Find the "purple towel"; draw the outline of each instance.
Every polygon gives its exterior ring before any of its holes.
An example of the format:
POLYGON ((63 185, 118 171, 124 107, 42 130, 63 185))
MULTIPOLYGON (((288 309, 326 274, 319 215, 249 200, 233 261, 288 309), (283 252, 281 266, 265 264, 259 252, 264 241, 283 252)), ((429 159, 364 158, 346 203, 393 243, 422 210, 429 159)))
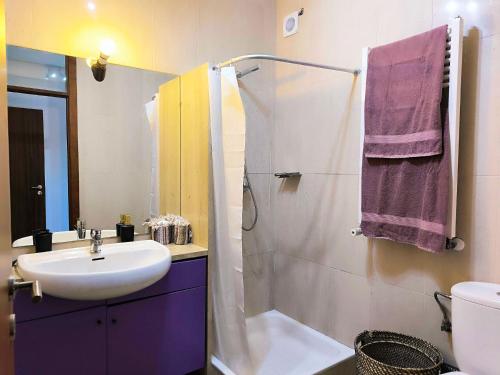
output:
POLYGON ((368 59, 368 66, 366 90, 364 150, 366 157, 399 158, 438 155, 442 153, 442 127, 440 109, 447 31, 447 26, 445 25, 425 33, 371 50, 368 59))
MULTIPOLYGON (((448 119, 447 112, 447 97, 441 99, 445 44, 435 43, 435 52, 427 48, 420 48, 421 53, 425 53, 424 60, 429 56, 440 64, 440 69, 426 65, 424 72, 440 70, 439 83, 433 73, 423 80, 420 91, 425 94, 413 103, 413 110, 409 109, 415 81, 409 73, 398 72, 398 80, 405 75, 408 80, 409 92, 403 92, 403 82, 397 85, 389 83, 393 77, 383 69, 368 69, 368 74, 365 115, 366 136, 380 134, 387 136, 382 143, 365 142, 362 169, 362 217, 361 228, 364 235, 368 237, 384 238, 404 243, 412 244, 429 251, 437 252, 445 250, 450 168, 448 119), (386 93, 385 100, 379 95, 377 99, 368 97, 378 93, 378 85, 383 86, 386 93), (398 143, 398 135, 403 135, 402 142, 398 143), (433 108, 438 98, 437 109, 433 108), (433 80, 428 84, 427 79, 433 80)), ((413 61, 420 58, 413 53, 420 47, 433 44, 437 33, 442 34, 445 41, 446 30, 445 26, 436 30, 383 47, 374 55, 370 54, 370 63, 373 57, 395 55, 391 52, 383 53, 384 48, 390 51, 396 50, 403 61, 405 54, 413 61), (423 41, 424 36, 428 42, 423 41)), ((415 72, 415 64, 410 64, 408 71, 415 72)))

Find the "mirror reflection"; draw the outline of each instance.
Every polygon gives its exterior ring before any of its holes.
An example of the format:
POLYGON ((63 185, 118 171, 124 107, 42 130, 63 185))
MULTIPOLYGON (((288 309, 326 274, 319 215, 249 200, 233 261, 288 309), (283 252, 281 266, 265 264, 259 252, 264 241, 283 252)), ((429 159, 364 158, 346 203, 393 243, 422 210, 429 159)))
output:
POLYGON ((152 204, 157 198, 155 188, 158 133, 156 126, 154 98, 160 85, 172 79, 175 75, 107 64, 103 81, 97 81, 85 59, 11 46, 7 46, 8 86, 11 204, 11 227, 13 246, 28 246, 33 244, 32 232, 43 229, 52 232, 52 242, 65 242, 89 237, 91 228, 101 228, 103 237, 116 236, 116 224, 124 217, 135 227, 135 233, 145 232, 142 226, 143 220, 151 215, 152 204), (79 222, 80 235, 75 231, 79 222))

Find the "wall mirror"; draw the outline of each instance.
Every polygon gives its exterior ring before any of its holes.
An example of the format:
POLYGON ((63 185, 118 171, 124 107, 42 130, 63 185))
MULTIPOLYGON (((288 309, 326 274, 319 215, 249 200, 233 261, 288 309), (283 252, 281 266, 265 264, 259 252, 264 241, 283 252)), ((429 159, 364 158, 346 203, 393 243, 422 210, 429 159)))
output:
POLYGON ((157 185, 158 131, 152 104, 160 85, 172 79, 176 75, 108 64, 103 82, 96 81, 85 59, 12 46, 8 46, 8 105, 12 239, 14 247, 32 245, 32 230, 45 229, 53 231, 53 243, 78 240, 75 226, 78 219, 84 220, 88 232, 89 228, 101 228, 105 237, 116 236, 115 226, 121 214, 129 214, 136 233, 144 233, 142 222, 151 215, 152 201, 159 199, 154 189, 157 185))

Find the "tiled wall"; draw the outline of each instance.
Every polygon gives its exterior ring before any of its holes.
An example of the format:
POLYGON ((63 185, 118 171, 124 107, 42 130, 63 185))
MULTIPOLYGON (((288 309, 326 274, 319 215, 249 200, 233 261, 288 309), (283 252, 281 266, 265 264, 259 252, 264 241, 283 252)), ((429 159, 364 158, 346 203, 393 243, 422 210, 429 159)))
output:
POLYGON ((149 217, 152 167, 151 154, 151 133, 144 106, 158 90, 159 85, 175 77, 166 74, 118 66, 109 66, 105 82, 97 82, 90 73, 85 60, 78 58, 76 63, 78 94, 77 98, 78 112, 79 184, 80 217, 85 219, 93 228, 114 228, 122 212, 131 214, 133 224, 137 232, 144 232, 144 218, 149 217), (128 91, 122 89, 126 86, 135 89, 128 91), (115 142, 107 142, 111 138, 115 142))
MULTIPOLYGON (((275 247, 274 234, 274 224, 272 219, 271 194, 272 173, 271 162, 271 153, 273 142, 274 112, 274 67, 272 63, 250 61, 246 65, 240 64, 239 69, 244 70, 246 66, 260 65, 261 69, 244 77, 239 80, 240 90, 246 113, 246 161, 248 176, 258 207, 258 220, 254 230, 247 232, 243 232, 243 252, 245 299, 245 310, 248 317, 272 309, 273 305, 272 298, 273 254, 275 247)), ((246 191, 243 202, 244 206, 243 219, 244 226, 249 227, 254 217, 254 209, 250 194, 246 191)))
POLYGON ((430 340, 442 350, 449 361, 453 361, 450 335, 440 332, 441 314, 431 295, 436 290, 448 292, 454 283, 466 280, 500 282, 500 245, 496 228, 500 220, 500 125, 500 71, 496 68, 500 63, 500 2, 484 0, 291 0, 277 0, 276 47, 278 55, 352 68, 360 66, 361 48, 390 42, 446 23, 448 18, 459 14, 465 19, 466 29, 464 52, 458 219, 458 234, 468 243, 463 253, 430 254, 412 247, 381 240, 370 241, 362 237, 351 238, 350 228, 358 225, 360 82, 347 74, 276 64, 275 130, 273 141, 273 169, 277 171, 300 171, 304 174, 298 183, 283 184, 275 179, 271 179, 276 239, 273 297, 277 309, 351 346, 356 334, 365 329, 388 329, 415 335, 430 340), (300 21, 299 33, 289 38, 281 37, 281 17, 302 7, 306 10, 300 21))
POLYGON ((7 43, 27 47, 87 58, 97 56, 100 40, 105 37, 114 39, 118 47, 111 61, 119 64, 178 74, 184 73, 207 61, 217 62, 246 53, 271 53, 274 45, 273 35, 275 16, 274 1, 262 0, 92 0, 96 7, 96 12, 87 11, 87 0, 6 0, 7 43))

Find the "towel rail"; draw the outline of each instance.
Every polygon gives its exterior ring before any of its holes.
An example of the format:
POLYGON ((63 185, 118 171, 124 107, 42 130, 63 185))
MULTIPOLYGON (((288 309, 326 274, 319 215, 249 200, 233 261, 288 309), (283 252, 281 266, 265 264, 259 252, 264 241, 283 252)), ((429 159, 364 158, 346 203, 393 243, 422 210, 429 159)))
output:
MULTIPOLYGON (((465 248, 465 241, 462 239, 458 237, 453 237, 452 239, 448 238, 446 242, 446 250, 450 250, 461 251, 465 248)), ((362 231, 361 228, 357 227, 358 228, 352 228, 351 231, 351 235, 354 237, 362 235, 362 231)))
MULTIPOLYGON (((458 165, 460 110, 461 77, 462 61, 463 37, 463 19, 459 16, 450 21, 448 28, 448 34, 446 46, 442 88, 447 90, 448 94, 448 106, 449 126, 450 148, 451 172, 450 185, 450 198, 448 210, 447 231, 447 244, 445 248, 460 251, 465 247, 464 241, 456 236, 456 221, 457 201, 458 179, 458 165)), ((360 171, 362 171, 364 128, 364 116, 366 85, 366 75, 368 64, 368 56, 370 48, 365 47, 362 53, 361 86, 361 116, 360 139, 361 143, 360 152, 360 171)), ((358 208, 359 216, 359 222, 361 222, 361 179, 360 177, 359 188, 359 204, 358 208)), ((353 228, 350 233, 354 236, 362 235, 361 228, 353 228)))

